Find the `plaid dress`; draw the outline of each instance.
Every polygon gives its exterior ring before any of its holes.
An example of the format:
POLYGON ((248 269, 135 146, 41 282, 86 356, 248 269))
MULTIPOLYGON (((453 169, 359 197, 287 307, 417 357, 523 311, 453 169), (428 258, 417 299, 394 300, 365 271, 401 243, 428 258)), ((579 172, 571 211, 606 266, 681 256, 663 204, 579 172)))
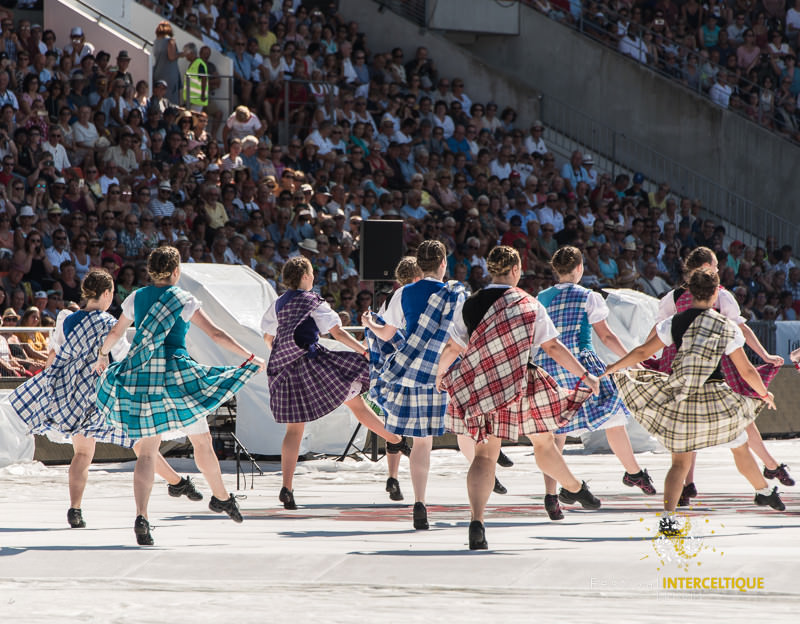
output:
POLYGON ((705 382, 717 367, 728 343, 735 336, 731 322, 714 310, 706 310, 692 322, 682 339, 682 344, 673 361, 671 374, 648 370, 630 370, 614 374, 621 396, 634 417, 671 452, 688 452, 730 442, 738 437, 754 419, 763 405, 762 401, 736 393, 724 382, 705 382))
MULTIPOLYGON (((600 377, 604 372, 606 367, 593 349, 590 341, 589 348, 581 338, 581 328, 584 323, 588 323, 586 309, 587 300, 591 291, 578 285, 572 285, 562 289, 557 289, 558 293, 546 306, 548 314, 560 333, 559 339, 581 363, 590 374, 600 377)), ((600 394, 586 401, 575 416, 564 426, 558 429, 556 433, 564 433, 602 429, 611 416, 621 411, 628 417, 629 413, 617 391, 616 386, 610 378, 604 376, 600 381, 600 394)), ((573 388, 580 379, 555 362, 545 351, 540 349, 537 353, 534 362, 552 376, 558 385, 567 388, 573 388)))
MULTIPOLYGON (((439 357, 449 338, 449 332, 456 306, 464 291, 464 287, 456 282, 449 282, 430 296, 413 333, 399 340, 399 348, 386 356, 382 366, 376 368, 368 396, 386 413, 386 429, 400 435, 419 437, 442 435, 444 431, 444 418, 448 397, 447 393, 438 391, 435 386, 439 357)), ((378 347, 370 345, 371 350, 378 347)))
POLYGON ((311 349, 304 349, 295 342, 294 335, 296 330, 324 300, 313 292, 300 292, 277 312, 278 325, 267 367, 270 395, 270 406, 275 421, 281 423, 297 423, 314 421, 331 412, 353 396, 352 390, 355 385, 359 395, 369 388, 369 364, 362 355, 351 351, 331 351, 316 342, 311 349))
POLYGON ((11 405, 32 432, 44 434, 55 431, 67 437, 58 441, 69 442, 72 435, 79 434, 99 441, 131 448, 134 442, 120 430, 109 424, 95 406, 95 395, 98 376, 92 371, 99 349, 116 320, 110 314, 98 310, 89 312, 72 330, 53 361, 52 365, 14 390, 9 397, 11 405))
MULTIPOLYGON (((742 377, 727 355, 723 355, 720 364, 725 380, 732 389, 739 394, 750 397, 757 397, 758 395, 742 377)), ((647 369, 655 370, 669 374, 672 370, 672 363, 676 353, 676 348, 674 344, 666 347, 662 350, 662 355, 658 358, 652 358, 642 363, 647 369)), ((781 368, 767 363, 755 367, 767 388, 781 368)), ((682 312, 692 307, 693 300, 690 292, 687 290, 674 302, 678 313, 682 312)), ((672 296, 671 292, 666 296, 672 296)))
POLYGON ((534 337, 531 331, 536 318, 536 307, 534 299, 518 288, 509 288, 491 307, 470 337, 468 346, 460 361, 449 369, 443 381, 451 400, 447 410, 446 423, 448 430, 458 434, 466 434, 481 443, 490 435, 516 442, 519 436, 553 431, 565 425, 592 392, 583 388, 572 391, 560 387, 542 368, 529 364, 530 352, 534 337))
POLYGON ((109 423, 124 430, 130 438, 139 439, 180 429, 206 417, 224 403, 258 372, 258 367, 251 363, 241 367, 200 365, 191 358, 178 352, 168 356, 164 341, 189 298, 187 292, 175 287, 166 288, 154 305, 149 310, 137 329, 129 354, 124 360, 110 365, 100 378, 97 390, 97 406, 109 423))

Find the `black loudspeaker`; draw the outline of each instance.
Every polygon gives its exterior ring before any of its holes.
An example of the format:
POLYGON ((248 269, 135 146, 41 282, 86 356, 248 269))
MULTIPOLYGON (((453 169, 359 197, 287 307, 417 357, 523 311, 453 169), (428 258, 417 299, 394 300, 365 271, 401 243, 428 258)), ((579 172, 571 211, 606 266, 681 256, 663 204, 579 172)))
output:
POLYGON ((365 281, 393 281, 395 269, 403 254, 403 220, 364 220, 361 225, 360 248, 360 280, 365 281))

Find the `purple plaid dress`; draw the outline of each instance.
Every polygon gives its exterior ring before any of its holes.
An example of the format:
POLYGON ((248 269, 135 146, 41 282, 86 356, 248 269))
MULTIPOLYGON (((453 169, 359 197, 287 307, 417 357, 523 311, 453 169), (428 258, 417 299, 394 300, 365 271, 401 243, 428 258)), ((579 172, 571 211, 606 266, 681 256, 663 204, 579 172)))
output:
POLYGON ((297 423, 314 421, 329 413, 354 396, 353 387, 359 395, 369 389, 369 363, 362 355, 349 351, 329 351, 318 343, 318 333, 308 347, 300 346, 295 339, 295 333, 310 317, 311 313, 325 301, 314 293, 306 291, 289 291, 279 301, 280 306, 276 306, 278 325, 267 367, 270 395, 270 405, 275 421, 281 423, 297 423))

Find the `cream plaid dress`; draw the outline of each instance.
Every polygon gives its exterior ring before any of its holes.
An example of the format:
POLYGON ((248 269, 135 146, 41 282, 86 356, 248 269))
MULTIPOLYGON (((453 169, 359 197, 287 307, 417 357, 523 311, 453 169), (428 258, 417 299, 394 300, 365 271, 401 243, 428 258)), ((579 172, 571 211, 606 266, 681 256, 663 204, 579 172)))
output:
POLYGON ((671 452, 688 452, 731 442, 738 437, 755 418, 764 404, 761 400, 737 394, 725 382, 707 381, 718 365, 728 343, 733 339, 735 330, 731 322, 714 310, 706 310, 693 321, 684 335, 673 363, 673 372, 669 374, 648 370, 631 370, 614 373, 614 379, 625 404, 644 428, 653 435, 671 452))

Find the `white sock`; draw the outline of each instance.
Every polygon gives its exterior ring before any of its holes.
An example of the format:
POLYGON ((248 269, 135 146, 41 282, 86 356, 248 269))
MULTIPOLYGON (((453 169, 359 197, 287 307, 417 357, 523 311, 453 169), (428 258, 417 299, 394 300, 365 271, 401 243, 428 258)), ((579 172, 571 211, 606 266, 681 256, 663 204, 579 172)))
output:
POLYGON ((756 491, 757 494, 761 494, 762 495, 767 496, 771 495, 773 489, 768 486, 764 488, 756 491))
POLYGON ((663 510, 661 516, 664 519, 670 519, 674 520, 675 518, 675 511, 671 511, 663 510))

